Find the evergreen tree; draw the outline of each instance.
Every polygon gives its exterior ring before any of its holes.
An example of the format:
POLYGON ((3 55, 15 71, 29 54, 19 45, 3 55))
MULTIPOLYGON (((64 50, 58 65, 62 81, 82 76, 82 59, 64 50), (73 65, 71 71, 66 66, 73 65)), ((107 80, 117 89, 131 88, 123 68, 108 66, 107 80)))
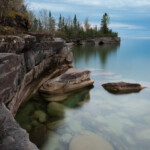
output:
POLYGON ((60 13, 60 15, 58 25, 58 29, 61 30, 62 28, 62 18, 60 13))
POLYGON ((108 25, 109 23, 110 18, 109 17, 107 13, 106 12, 103 16, 103 17, 101 21, 101 31, 103 34, 107 34, 109 31, 108 25))
POLYGON ((51 16, 51 11, 49 11, 49 19, 51 16))
POLYGON ((77 18, 75 14, 73 22, 74 28, 75 30, 77 27, 77 18))
POLYGON ((38 30, 38 21, 35 17, 33 24, 33 31, 37 32, 38 30))
POLYGON ((39 18, 38 23, 38 25, 39 29, 38 29, 40 33, 43 29, 43 27, 41 22, 39 18))
POLYGON ((49 13, 49 32, 53 37, 55 33, 55 20, 52 16, 50 11, 49 13))

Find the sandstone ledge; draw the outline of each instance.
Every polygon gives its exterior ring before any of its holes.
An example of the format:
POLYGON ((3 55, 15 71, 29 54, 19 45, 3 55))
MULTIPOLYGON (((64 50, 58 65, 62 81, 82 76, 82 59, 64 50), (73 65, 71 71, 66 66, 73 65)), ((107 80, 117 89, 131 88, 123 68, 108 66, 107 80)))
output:
POLYGON ((43 84, 39 91, 42 93, 51 94, 60 94, 70 92, 87 86, 92 85, 93 85, 94 81, 90 79, 90 71, 88 70, 80 70, 72 68, 70 69, 63 74, 56 78, 52 80, 48 80, 47 82, 43 84))

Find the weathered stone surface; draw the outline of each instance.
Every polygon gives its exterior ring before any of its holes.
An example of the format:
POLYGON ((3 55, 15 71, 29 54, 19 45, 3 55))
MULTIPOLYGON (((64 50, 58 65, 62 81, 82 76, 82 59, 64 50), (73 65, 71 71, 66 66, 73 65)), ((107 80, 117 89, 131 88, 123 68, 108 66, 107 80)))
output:
POLYGON ((68 92, 76 90, 90 85, 93 85, 94 81, 90 79, 90 71, 88 70, 79 70, 72 68, 70 69, 66 72, 60 76, 52 80, 50 80, 43 84, 41 88, 40 87, 40 91, 41 93, 52 94, 57 93, 59 94, 68 92))
POLYGON ((23 35, 18 36, 8 35, 9 36, 0 35, 0 53, 21 53, 25 47, 29 47, 30 46, 35 42, 36 42, 36 38, 34 36, 26 35, 25 34, 23 35))
POLYGON ((0 99, 1 97, 0 101, 5 101, 5 103, 8 103, 14 96, 16 91, 20 88, 20 84, 25 74, 25 68, 24 59, 23 55, 18 55, 11 53, 4 53, 0 54, 0 99))
MULTIPOLYGON (((48 80, 57 75, 59 75, 63 72, 65 72, 68 68, 72 67, 72 54, 69 48, 64 46, 64 42, 48 42, 36 43, 36 38, 28 35, 23 35, 19 36, 10 36, 10 42, 8 36, 3 36, 0 40, 0 104, 3 103, 8 107, 12 114, 11 116, 8 112, 4 105, 0 106, 0 122, 0 138, 0 150, 36 150, 37 148, 30 143, 25 131, 21 129, 13 119, 12 115, 14 115, 15 115, 21 103, 27 100, 35 93, 36 93, 39 88, 44 83, 48 80), (7 131, 5 136, 5 130, 7 131)), ((36 119, 37 119, 42 123, 46 121, 47 117, 43 112, 38 111, 34 114, 36 119)), ((30 131, 32 126, 25 124, 27 130, 30 131)), ((43 133, 41 130, 41 134, 38 135, 42 138, 45 131, 43 127, 43 133)), ((38 125, 35 119, 33 123, 36 128, 38 125)), ((37 127, 35 132, 41 129, 37 127)))
POLYGON ((64 46, 64 42, 48 42, 36 43, 36 41, 35 37, 28 35, 21 35, 19 36, 1 36, 0 44, 1 44, 6 41, 6 49, 3 49, 6 53, 1 52, 0 57, 0 94, 1 98, 0 101, 3 101, 13 113, 14 114, 15 114, 19 107, 21 103, 29 98, 32 94, 36 92, 39 87, 47 80, 56 75, 67 70, 68 68, 72 67, 72 53, 68 47, 64 46), (16 42, 14 46, 14 48, 11 44, 11 40, 12 42, 14 38, 18 40, 18 45, 16 42), (24 43, 23 44, 20 48, 19 41, 19 40, 24 43), (10 47, 9 49, 9 45, 10 43, 10 47), (47 72, 47 74, 44 73, 47 72), (9 40, 10 37, 10 42, 9 40), (17 53, 19 54, 14 54, 17 53), (45 74, 44 76, 42 75, 45 74))
POLYGON ((95 40, 93 39, 88 40, 84 41, 84 44, 87 45, 95 45, 95 40))
POLYGON ((121 39, 119 38, 121 37, 100 37, 98 38, 86 40, 80 40, 72 41, 72 44, 75 45, 96 45, 111 44, 120 44, 121 39))
POLYGON ((117 83, 113 82, 111 83, 107 83, 102 85, 106 90, 112 93, 117 93, 115 94, 119 93, 118 94, 137 92, 141 91, 144 87, 143 87, 139 84, 133 83, 119 82, 115 82, 117 83))
POLYGON ((52 39, 52 35, 51 35, 47 33, 40 33, 32 32, 28 32, 28 34, 33 36, 36 37, 37 42, 47 41, 51 41, 52 39))
POLYGON ((102 37, 95 39, 96 44, 102 45, 105 44, 120 44, 120 38, 118 37, 102 37))
POLYGON ((13 117, 11 113, 5 106, 4 104, 0 104, 0 136, 0 150, 38 150, 38 148, 33 144, 29 141, 29 137, 25 130, 20 127, 16 122, 13 117))
POLYGON ((81 131, 81 132, 75 135, 72 140, 69 147, 69 150, 113 150, 112 146, 105 140, 101 137, 97 135, 96 134, 89 131, 81 131))
POLYGON ((25 43, 24 39, 18 36, 0 36, 0 53, 16 53, 16 52, 18 53, 22 51, 25 45, 25 43))

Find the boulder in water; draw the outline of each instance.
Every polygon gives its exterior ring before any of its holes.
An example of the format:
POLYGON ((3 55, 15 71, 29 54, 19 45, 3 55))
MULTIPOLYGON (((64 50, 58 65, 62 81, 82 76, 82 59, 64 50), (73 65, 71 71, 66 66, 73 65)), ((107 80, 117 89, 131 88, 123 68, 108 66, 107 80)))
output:
POLYGON ((69 149, 70 150, 113 150, 112 146, 105 140, 101 137, 97 135, 96 134, 89 131, 82 131, 80 132, 74 136, 70 144, 69 149))
POLYGON ((105 89, 110 92, 113 93, 117 94, 130 93, 137 92, 141 91, 144 87, 143 88, 140 84, 134 83, 119 82, 114 82, 110 83, 107 83, 102 85, 104 88, 105 89))

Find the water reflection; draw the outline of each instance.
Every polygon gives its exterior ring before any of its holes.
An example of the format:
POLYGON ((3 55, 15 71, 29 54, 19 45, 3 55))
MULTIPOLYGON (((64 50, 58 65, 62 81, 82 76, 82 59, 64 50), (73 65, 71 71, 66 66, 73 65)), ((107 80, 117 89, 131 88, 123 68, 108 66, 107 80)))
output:
POLYGON ((142 51, 138 49, 140 42, 134 43, 132 48, 128 41, 121 49, 118 53, 119 47, 111 45, 110 50, 107 46, 97 47, 75 47, 73 51, 74 55, 74 66, 77 68, 91 68, 91 78, 95 81, 94 88, 86 88, 73 93, 68 94, 64 96, 46 96, 35 96, 27 103, 20 108, 16 117, 17 121, 30 133, 30 139, 36 143, 40 143, 39 146, 41 150, 72 150, 68 147, 77 133, 84 131, 89 131, 99 136, 113 147, 113 150, 149 150, 150 146, 150 99, 149 101, 150 91, 148 88, 138 93, 134 93, 126 95, 114 95, 109 93, 102 88, 101 84, 106 82, 119 81, 134 82, 143 83, 140 81, 144 81, 146 85, 150 85, 149 78, 149 70, 147 69, 150 63, 149 60, 150 54, 148 50, 146 52, 142 45, 142 51), (49 102, 53 100, 59 100, 61 99, 65 100, 60 103, 49 102), (130 77, 129 74, 133 70, 134 74, 130 77), (141 70, 139 69, 139 64, 141 64, 141 70), (41 133, 36 133, 39 129, 41 133), (102 68, 106 66, 107 70, 102 68), (133 48, 134 53, 131 52, 133 48), (117 62, 116 59, 116 53, 117 55, 117 62), (142 72, 141 76, 138 75, 142 72), (44 144, 42 140, 42 139, 44 139, 44 144))
MULTIPOLYGON (((74 65, 77 66, 78 66, 80 61, 88 63, 89 61, 90 63, 90 59, 96 59, 98 58, 101 63, 104 69, 106 65, 110 55, 116 55, 117 53, 118 48, 119 50, 120 45, 101 45, 99 46, 78 46, 73 48, 74 60, 74 65)), ((97 65, 96 62, 95 65, 97 65)))

